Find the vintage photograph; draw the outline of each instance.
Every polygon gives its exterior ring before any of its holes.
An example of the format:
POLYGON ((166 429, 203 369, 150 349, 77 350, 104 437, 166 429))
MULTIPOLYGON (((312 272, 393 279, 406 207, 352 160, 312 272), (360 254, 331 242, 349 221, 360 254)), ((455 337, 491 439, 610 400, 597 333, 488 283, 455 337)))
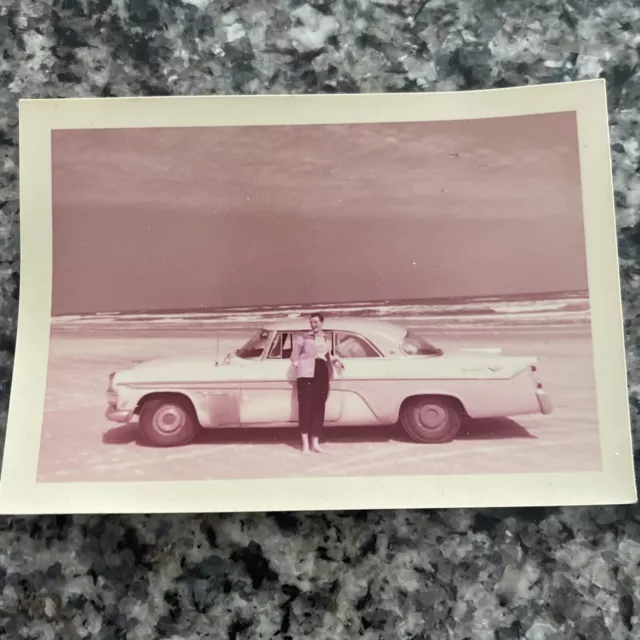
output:
POLYGON ((52 313, 46 391, 37 474, 38 482, 99 482, 469 474, 507 474, 599 471, 602 465, 596 395, 576 112, 562 111, 531 115, 438 121, 252 126, 76 129, 52 131, 52 313))

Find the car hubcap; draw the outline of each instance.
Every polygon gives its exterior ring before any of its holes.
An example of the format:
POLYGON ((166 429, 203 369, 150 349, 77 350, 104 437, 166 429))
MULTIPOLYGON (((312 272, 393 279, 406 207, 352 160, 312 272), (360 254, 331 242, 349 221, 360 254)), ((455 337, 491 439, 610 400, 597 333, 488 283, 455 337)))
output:
POLYGON ((158 410, 155 415, 153 420, 154 428, 159 432, 166 435, 173 433, 181 428, 184 420, 183 417, 183 413, 178 407, 172 406, 165 406, 158 410))
POLYGON ((435 405, 427 405, 420 408, 419 415, 421 424, 428 429, 435 429, 441 427, 446 420, 446 412, 442 407, 435 405))

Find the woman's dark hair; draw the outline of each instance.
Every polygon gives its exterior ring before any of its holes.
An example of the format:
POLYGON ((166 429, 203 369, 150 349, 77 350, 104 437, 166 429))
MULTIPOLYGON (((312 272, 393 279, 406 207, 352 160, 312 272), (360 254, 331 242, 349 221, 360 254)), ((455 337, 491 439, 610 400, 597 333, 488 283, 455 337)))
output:
POLYGON ((324 322, 325 318, 325 317, 322 313, 318 312, 314 312, 308 317, 313 318, 317 318, 321 321, 319 322, 324 322))

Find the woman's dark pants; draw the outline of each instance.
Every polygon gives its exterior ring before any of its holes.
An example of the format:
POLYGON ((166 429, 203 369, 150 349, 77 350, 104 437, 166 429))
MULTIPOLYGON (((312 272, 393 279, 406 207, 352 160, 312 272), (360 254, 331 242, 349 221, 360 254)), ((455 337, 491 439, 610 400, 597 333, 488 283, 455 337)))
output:
POLYGON ((320 437, 321 432, 324 424, 326 403, 329 391, 329 374, 327 362, 316 358, 314 378, 298 378, 297 383, 299 422, 301 433, 310 435, 312 437, 320 437))

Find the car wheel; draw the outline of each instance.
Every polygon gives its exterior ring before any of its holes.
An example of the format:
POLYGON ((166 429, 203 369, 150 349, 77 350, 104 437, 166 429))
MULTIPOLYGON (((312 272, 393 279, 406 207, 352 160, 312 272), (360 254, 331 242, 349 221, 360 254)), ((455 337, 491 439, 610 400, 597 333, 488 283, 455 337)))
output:
POLYGON ((454 439, 461 425, 461 415, 455 402, 447 398, 431 396, 425 396, 410 399, 402 409, 401 420, 404 429, 413 440, 422 443, 441 443, 448 442, 454 439))
POLYGON ((186 399, 176 398, 164 398, 160 397, 150 399, 144 404, 140 413, 139 425, 144 441, 153 446, 179 446, 188 444, 196 435, 198 428, 197 420, 192 408, 186 399))

